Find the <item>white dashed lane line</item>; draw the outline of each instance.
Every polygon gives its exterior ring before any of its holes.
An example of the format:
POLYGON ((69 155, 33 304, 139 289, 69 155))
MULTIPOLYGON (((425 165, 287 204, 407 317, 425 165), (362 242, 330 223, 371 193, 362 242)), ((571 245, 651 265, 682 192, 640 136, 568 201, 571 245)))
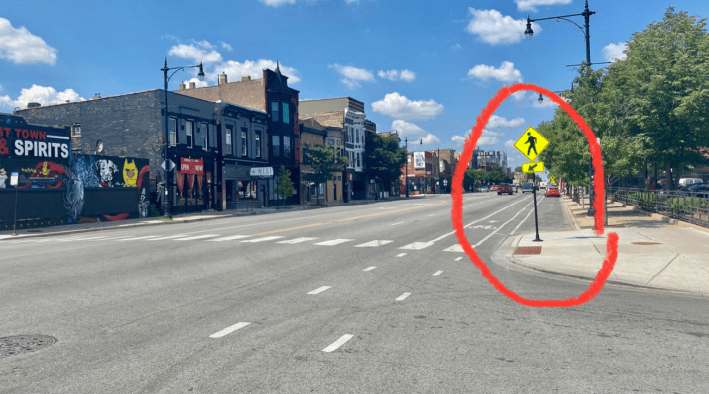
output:
POLYGON ((181 237, 185 237, 185 234, 180 234, 182 235, 177 235, 167 236, 159 238, 147 239, 148 241, 152 241, 165 240, 177 238, 181 237))
POLYGON ((129 241, 145 239, 154 238, 160 237, 158 236, 152 235, 154 236, 144 236, 128 238, 119 239, 118 241, 129 241))
POLYGON ((241 241, 239 242, 244 242, 255 243, 267 241, 277 239, 283 238, 283 236, 267 236, 269 237, 265 237, 248 240, 241 241))
POLYGON ((406 222, 396 222, 398 223, 393 223, 391 224, 392 226, 405 223, 406 222))
POLYGON ((244 238, 248 238, 250 236, 248 235, 236 235, 232 236, 225 237, 209 240, 210 241, 220 242, 221 241, 226 241, 244 238))
POLYGON ((307 294, 312 295, 314 295, 329 289, 332 286, 323 286, 319 288, 307 293, 307 294))
POLYGON ((432 275, 434 276, 438 276, 444 271, 437 271, 437 272, 432 275))
POLYGON ((420 250, 430 246, 434 244, 433 242, 414 242, 412 243, 404 246, 399 248, 399 249, 412 250, 420 250))
POLYGON ((455 261, 459 261, 463 259, 463 257, 459 257, 455 259, 455 261))
POLYGON ((212 338, 220 338, 233 332, 250 324, 249 322, 240 322, 236 324, 226 328, 213 334, 208 337, 212 338))
POLYGON ((302 238, 297 238, 289 240, 282 241, 278 241, 277 243, 284 244, 295 244, 308 241, 315 240, 319 238, 307 237, 300 237, 302 238))
POLYGON ((369 271, 376 269, 376 267, 374 266, 370 266, 372 267, 369 267, 363 270, 364 271, 366 272, 369 271))
POLYGON ((403 257, 407 255, 407 253, 401 253, 396 256, 397 257, 403 257))
POLYGON ((331 352, 337 349, 348 341, 353 337, 353 335, 347 334, 345 334, 336 341, 321 351, 326 352, 331 352))
POLYGON ((375 240, 369 242, 357 245, 354 247, 376 247, 390 243, 395 241, 389 240, 375 240))
POLYGON ((315 245, 331 246, 353 241, 352 239, 334 239, 336 240, 331 240, 318 243, 313 244, 315 245))
POLYGON ((396 301, 401 301, 407 298, 412 293, 406 292, 397 298, 396 297, 396 301))
POLYGON ((194 240, 208 238, 220 236, 217 234, 204 234, 206 235, 193 236, 189 237, 181 238, 174 239, 174 240, 179 241, 194 240))

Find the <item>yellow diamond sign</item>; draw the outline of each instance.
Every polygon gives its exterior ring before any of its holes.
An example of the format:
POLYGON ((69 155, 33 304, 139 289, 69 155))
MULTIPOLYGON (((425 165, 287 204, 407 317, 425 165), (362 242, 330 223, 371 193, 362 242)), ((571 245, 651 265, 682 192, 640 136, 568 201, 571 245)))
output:
POLYGON ((530 173, 543 172, 544 170, 544 166, 543 162, 535 162, 531 163, 523 163, 522 165, 522 169, 524 173, 530 173))
POLYGON ((530 126, 521 137, 515 142, 514 146, 524 155, 530 160, 534 161, 548 145, 550 142, 530 126))

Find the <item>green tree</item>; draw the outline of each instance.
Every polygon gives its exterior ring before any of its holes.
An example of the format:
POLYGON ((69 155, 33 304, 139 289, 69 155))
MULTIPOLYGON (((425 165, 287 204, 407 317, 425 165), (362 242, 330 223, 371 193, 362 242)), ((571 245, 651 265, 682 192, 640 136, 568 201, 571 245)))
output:
POLYGON ((365 174, 368 178, 377 180, 384 188, 389 189, 391 185, 399 180, 401 175, 401 167, 406 163, 406 150, 400 147, 396 137, 392 136, 384 136, 374 133, 367 133, 366 140, 366 149, 364 155, 365 174))
POLYGON ((516 173, 522 173, 523 171, 521 166, 519 166, 515 168, 514 171, 516 173))
MULTIPOLYGON (((327 182, 332 176, 333 172, 343 171, 344 167, 348 164, 349 160, 345 157, 340 155, 338 150, 330 146, 316 146, 308 147, 305 151, 305 164, 312 168, 312 172, 305 173, 303 177, 307 182, 312 182, 317 185, 327 182)), ((320 204, 319 195, 316 203, 320 204)), ((325 197, 327 199, 327 193, 325 197)))
POLYGON ((279 197, 279 200, 286 196, 288 197, 292 196, 295 192, 293 181, 291 179, 291 174, 290 170, 286 169, 282 164, 278 173, 278 181, 275 190, 279 197))

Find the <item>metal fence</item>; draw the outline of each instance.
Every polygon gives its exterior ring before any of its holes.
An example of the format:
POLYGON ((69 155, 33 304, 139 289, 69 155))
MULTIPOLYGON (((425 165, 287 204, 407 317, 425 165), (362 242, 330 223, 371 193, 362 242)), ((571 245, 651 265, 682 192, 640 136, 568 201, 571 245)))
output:
POLYGON ((705 192, 661 191, 651 191, 643 189, 633 188, 608 188, 608 198, 613 201, 635 206, 647 211, 658 213, 673 218, 707 227, 709 227, 709 193, 705 192))

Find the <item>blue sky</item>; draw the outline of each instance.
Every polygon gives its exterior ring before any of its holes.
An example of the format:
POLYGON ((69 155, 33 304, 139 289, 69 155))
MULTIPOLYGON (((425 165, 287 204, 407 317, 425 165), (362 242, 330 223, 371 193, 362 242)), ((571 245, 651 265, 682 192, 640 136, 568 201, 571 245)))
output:
MULTIPOLYGON (((259 78, 263 68, 273 68, 279 59, 282 72, 290 77, 290 85, 300 91, 301 100, 349 96, 364 102, 367 118, 377 123, 378 132, 396 129, 410 140, 424 138, 424 145, 409 145, 411 149, 462 148, 462 137, 466 137, 482 108, 500 87, 517 82, 532 83, 554 91, 568 89, 578 71, 568 66, 586 60, 583 32, 569 22, 543 21, 534 25, 535 37, 528 43, 523 36, 526 17, 539 18, 581 13, 585 3, 581 0, 502 0, 452 1, 338 0, 246 0, 198 2, 178 1, 30 1, 3 8, 0 14, 0 112, 9 112, 34 100, 46 104, 89 99, 96 93, 107 96, 159 88, 164 84, 161 69, 165 56, 170 67, 204 63, 208 86, 215 85, 218 73, 226 72, 231 82, 246 74, 259 78)), ((703 0, 589 0, 590 16, 591 58, 594 63, 622 57, 622 48, 634 32, 643 30, 650 23, 661 20, 668 5, 706 19, 709 9, 703 0)), ((553 117, 554 106, 540 105, 531 93, 507 100, 496 113, 479 144, 486 150, 506 150, 513 168, 524 159, 510 144, 528 127, 553 117)), ((170 82, 170 89, 178 89, 179 83, 194 78, 196 71, 177 73, 170 82)), ((574 21, 582 26, 583 17, 574 17, 574 21)))

